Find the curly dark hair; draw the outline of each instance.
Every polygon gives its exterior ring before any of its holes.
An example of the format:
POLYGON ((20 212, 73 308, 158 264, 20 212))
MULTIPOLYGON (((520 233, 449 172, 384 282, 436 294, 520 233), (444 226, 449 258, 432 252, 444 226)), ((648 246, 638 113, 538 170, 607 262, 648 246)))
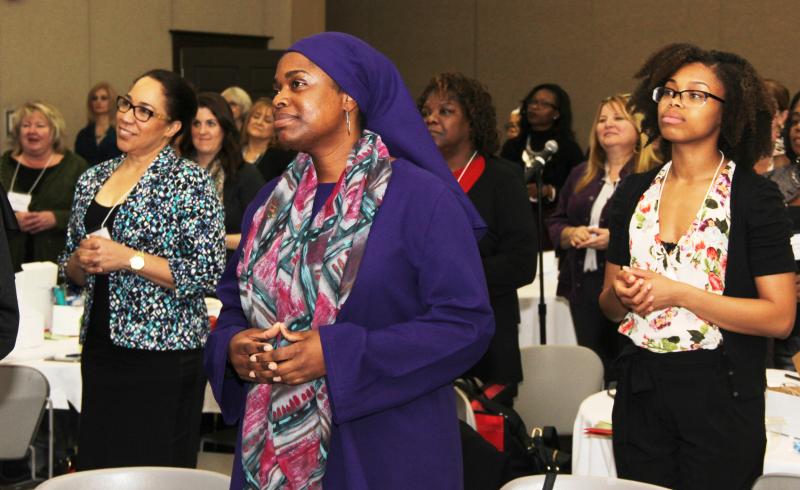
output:
POLYGON ((574 141, 575 137, 572 125, 572 114, 570 97, 564 89, 558 85, 553 83, 544 83, 536 86, 532 89, 520 103, 519 111, 520 113, 520 134, 517 138, 527 138, 532 129, 528 120, 527 113, 527 108, 534 95, 541 90, 546 90, 552 93, 556 99, 556 109, 559 113, 559 117, 555 120, 553 128, 557 135, 557 139, 564 141, 574 141))
MULTIPOLYGON (((222 145, 217 155, 219 159, 226 178, 235 177, 243 162, 241 147, 239 142, 240 138, 238 133, 230 106, 220 94, 212 92, 201 92, 197 98, 197 108, 207 108, 217 120, 223 132, 223 138, 222 145)), ((182 155, 192 159, 197 155, 190 133, 181 140, 180 151, 182 155)))
POLYGON ((782 135, 785 145, 785 153, 791 162, 795 162, 799 155, 793 151, 789 135, 791 129, 793 125, 792 120, 792 113, 797 107, 800 102, 800 91, 798 91, 792 98, 788 106, 789 116, 783 128, 782 135))
POLYGON ((481 83, 460 73, 443 73, 433 77, 418 99, 417 104, 421 111, 427 98, 433 92, 452 95, 462 107, 470 125, 470 140, 476 151, 483 155, 494 155, 499 148, 499 139, 497 129, 496 112, 491 96, 485 86, 481 83))
MULTIPOLYGON (((723 85, 725 90, 721 128, 718 146, 726 155, 740 165, 751 166, 762 157, 770 154, 772 150, 771 137, 771 123, 773 116, 773 104, 760 77, 750 63, 736 54, 713 50, 708 51, 691 44, 678 43, 665 46, 650 56, 634 77, 641 80, 632 95, 630 103, 634 110, 643 114, 642 130, 648 136, 648 144, 660 137, 658 122, 658 105, 652 99, 653 89, 662 86, 683 66, 693 63, 700 63, 712 69, 723 85)), ((671 159, 671 143, 661 138, 660 149, 665 160, 671 159)))

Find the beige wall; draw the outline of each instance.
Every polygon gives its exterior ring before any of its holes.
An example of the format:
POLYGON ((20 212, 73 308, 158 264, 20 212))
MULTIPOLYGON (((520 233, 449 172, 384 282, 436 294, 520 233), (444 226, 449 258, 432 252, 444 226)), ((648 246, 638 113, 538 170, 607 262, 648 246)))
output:
POLYGON ((597 103, 611 93, 630 91, 634 85, 632 75, 652 51, 669 42, 689 41, 707 47, 737 52, 751 61, 763 76, 780 80, 793 92, 800 88, 800 65, 797 61, 795 25, 800 15, 800 5, 777 0, 675 0, 668 2, 661 0, 403 0, 336 0, 329 2, 326 28, 353 33, 372 43, 397 63, 413 96, 419 94, 434 73, 455 70, 477 78, 487 84, 494 98, 501 124, 509 112, 535 84, 552 81, 563 86, 572 98, 577 139, 585 150, 589 128, 597 103))
POLYGON ((325 0, 12 0, 1 0, 0 5, 0 107, 3 116, 0 121, 0 140, 3 150, 7 147, 5 112, 30 99, 44 99, 56 105, 64 114, 67 124, 67 141, 71 147, 75 134, 86 122, 85 94, 96 81, 107 80, 118 90, 126 90, 133 78, 147 69, 172 67, 170 29, 231 34, 272 36, 271 48, 284 49, 297 39, 325 29, 325 0))

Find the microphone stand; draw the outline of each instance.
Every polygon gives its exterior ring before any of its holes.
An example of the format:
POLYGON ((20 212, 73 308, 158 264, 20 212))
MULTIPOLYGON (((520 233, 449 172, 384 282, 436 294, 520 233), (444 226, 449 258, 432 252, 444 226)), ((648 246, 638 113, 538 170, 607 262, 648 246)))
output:
POLYGON ((537 254, 539 278, 539 299, 538 310, 540 341, 540 345, 546 345, 547 341, 546 336, 546 326, 547 306, 545 302, 544 291, 543 256, 543 248, 544 244, 543 235, 545 231, 543 216, 543 209, 544 199, 542 194, 543 190, 543 183, 542 179, 543 175, 544 165, 537 161, 535 161, 532 170, 536 180, 537 198, 536 206, 537 210, 537 221, 538 231, 537 235, 538 247, 537 254))

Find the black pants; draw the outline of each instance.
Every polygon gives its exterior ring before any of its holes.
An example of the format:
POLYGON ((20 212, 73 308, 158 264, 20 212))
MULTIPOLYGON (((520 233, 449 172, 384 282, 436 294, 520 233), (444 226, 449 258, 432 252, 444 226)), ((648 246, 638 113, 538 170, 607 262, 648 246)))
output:
POLYGON ((617 332, 617 324, 608 320, 601 311, 599 304, 599 295, 602 289, 604 275, 602 270, 583 274, 580 284, 570 301, 570 309, 578 345, 586 347, 595 352, 603 362, 606 384, 617 379, 613 369, 613 363, 625 341, 625 337, 617 332))
POLYGON ((613 443, 618 477, 655 484, 674 489, 721 490, 750 489, 755 480, 762 472, 766 444, 763 395, 743 400, 733 397, 728 383, 726 363, 721 350, 656 354, 631 345, 620 355, 620 377, 613 412, 613 443))
POLYGON ((153 466, 196 467, 205 380, 202 369, 202 350, 157 352, 122 348, 90 338, 84 346, 81 367, 83 387, 77 466, 79 470, 127 466, 153 466))

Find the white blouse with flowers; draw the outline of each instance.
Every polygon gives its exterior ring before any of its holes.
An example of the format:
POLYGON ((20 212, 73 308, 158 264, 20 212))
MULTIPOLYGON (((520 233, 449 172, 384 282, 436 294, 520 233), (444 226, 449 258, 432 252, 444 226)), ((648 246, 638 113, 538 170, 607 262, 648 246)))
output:
MULTIPOLYGON (((730 160, 717 174, 709 189, 703 202, 688 231, 681 236, 672 251, 668 253, 660 239, 659 204, 663 187, 671 167, 671 161, 663 167, 640 198, 629 225, 630 241, 631 267, 652 271, 674 280, 694 286, 715 294, 722 294, 725 286, 728 240, 731 220, 730 205, 730 193, 735 164, 730 160)), ((702 319, 687 309, 673 306, 654 311, 643 317, 632 312, 628 313, 620 325, 619 332, 630 337, 636 345, 658 353, 704 349, 715 349, 722 342, 722 335, 718 327, 702 319)))

